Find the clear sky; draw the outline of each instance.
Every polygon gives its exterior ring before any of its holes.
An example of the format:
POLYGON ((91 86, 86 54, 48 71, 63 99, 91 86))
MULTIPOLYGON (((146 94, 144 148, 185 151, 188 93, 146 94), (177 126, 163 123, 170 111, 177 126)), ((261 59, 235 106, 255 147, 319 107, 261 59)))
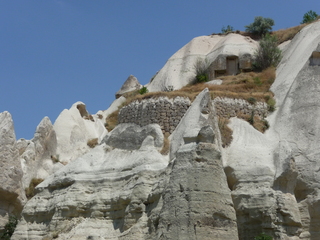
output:
POLYGON ((81 101, 85 103, 89 112, 93 114, 100 110, 106 110, 115 98, 114 95, 120 88, 130 74, 136 76, 141 84, 146 84, 174 53, 195 37, 220 32, 223 26, 231 25, 236 30, 245 30, 244 26, 253 22, 255 16, 271 17, 275 22, 274 30, 282 29, 298 25, 302 20, 303 14, 310 10, 320 13, 320 0, 242 0, 225 0, 221 1, 205 0, 65 0, 0 0, 0 112, 9 111, 13 117, 17 139, 22 138, 31 139, 37 126, 44 116, 48 116, 53 123, 63 109, 69 109, 74 102, 81 101))

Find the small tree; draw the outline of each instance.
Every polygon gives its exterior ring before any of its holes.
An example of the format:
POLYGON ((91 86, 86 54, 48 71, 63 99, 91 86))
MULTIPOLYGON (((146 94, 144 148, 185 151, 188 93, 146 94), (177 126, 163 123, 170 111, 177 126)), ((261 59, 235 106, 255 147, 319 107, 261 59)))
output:
POLYGON ((245 26, 247 32, 259 35, 260 36, 262 36, 266 34, 270 31, 272 30, 272 26, 274 25, 274 20, 270 18, 264 18, 260 16, 256 17, 255 16, 254 22, 249 25, 245 26))
POLYGON ((195 71, 196 73, 195 82, 199 83, 204 82, 210 81, 209 80, 209 65, 210 65, 207 59, 204 59, 198 58, 194 65, 195 71))
POLYGON ((311 10, 309 11, 303 15, 303 22, 302 20, 301 24, 308 23, 315 21, 317 19, 318 15, 317 13, 311 10))
POLYGON ((227 33, 235 31, 234 30, 234 28, 232 26, 228 25, 226 26, 228 27, 224 27, 223 25, 221 32, 224 34, 228 34, 227 33))
POLYGON ((274 36, 269 35, 271 34, 267 34, 259 41, 259 46, 254 56, 253 67, 258 70, 263 70, 271 66, 276 67, 280 61, 282 56, 281 55, 281 50, 278 48, 277 43, 277 38, 274 36))

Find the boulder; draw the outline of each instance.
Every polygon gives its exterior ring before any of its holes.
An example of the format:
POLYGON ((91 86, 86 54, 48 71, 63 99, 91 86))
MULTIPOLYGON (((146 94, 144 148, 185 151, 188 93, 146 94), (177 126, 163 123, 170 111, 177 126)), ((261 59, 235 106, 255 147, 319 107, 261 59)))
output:
POLYGON ((117 148, 129 150, 137 150, 141 147, 148 135, 153 137, 154 144, 158 149, 162 149, 164 137, 160 126, 157 124, 151 124, 141 127, 139 125, 132 123, 125 123, 117 125, 110 133, 109 132, 103 140, 103 142, 112 147, 117 148))

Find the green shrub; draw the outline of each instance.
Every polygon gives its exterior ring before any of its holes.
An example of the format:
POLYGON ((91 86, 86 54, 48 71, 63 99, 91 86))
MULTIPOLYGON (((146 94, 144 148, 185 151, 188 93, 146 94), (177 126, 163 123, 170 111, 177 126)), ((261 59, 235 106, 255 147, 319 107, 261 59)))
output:
POLYGON ((303 15, 303 22, 302 20, 301 24, 308 23, 315 21, 317 19, 318 15, 317 13, 311 10, 309 11, 303 15))
POLYGON ((148 91, 147 87, 142 87, 139 91, 140 94, 142 95, 148 93, 148 91))
POLYGON ((13 216, 10 216, 9 219, 8 223, 4 226, 4 231, 1 235, 0 233, 0 239, 9 240, 11 239, 11 237, 13 234, 15 230, 16 226, 18 222, 17 218, 13 216))
POLYGON ((223 25, 221 32, 224 34, 226 34, 234 31, 234 28, 232 26, 228 25, 227 25, 226 29, 223 25))
POLYGON ((282 56, 281 54, 281 50, 278 48, 277 41, 276 37, 268 34, 267 34, 259 41, 259 46, 254 56, 253 66, 256 70, 260 70, 261 71, 271 66, 276 67, 280 61, 282 56))
POLYGON ((270 240, 274 239, 270 236, 264 233, 262 233, 260 234, 253 239, 255 240, 270 240))
POLYGON ((199 58, 194 65, 195 70, 196 74, 195 81, 198 83, 205 82, 209 81, 209 63, 206 59, 204 60, 199 58))
POLYGON ((255 98, 251 97, 247 99, 248 102, 253 105, 255 104, 257 100, 255 98))
POLYGON ((267 101, 268 109, 270 112, 276 111, 275 110, 275 105, 276 103, 274 99, 272 98, 271 98, 267 101))
POLYGON ((245 26, 246 30, 246 32, 252 33, 261 36, 265 35, 267 33, 272 30, 272 26, 274 25, 274 20, 270 18, 264 18, 260 16, 256 17, 255 16, 254 22, 249 25, 245 26))

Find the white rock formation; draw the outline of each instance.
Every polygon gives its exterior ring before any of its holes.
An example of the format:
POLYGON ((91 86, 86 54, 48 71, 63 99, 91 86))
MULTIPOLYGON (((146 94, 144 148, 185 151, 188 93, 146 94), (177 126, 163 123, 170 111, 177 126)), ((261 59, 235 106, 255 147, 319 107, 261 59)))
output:
POLYGON ((98 138, 99 142, 103 139, 107 132, 102 122, 94 119, 86 110, 84 103, 80 102, 76 102, 69 110, 66 109, 62 111, 56 120, 54 124, 54 129, 56 134, 57 140, 58 145, 57 146, 56 155, 59 156, 59 161, 65 164, 73 160, 87 152, 90 149, 87 143, 89 139, 98 138))
POLYGON ((1 112, 0 116, 0 181, 0 233, 1 233, 5 224, 7 223, 9 215, 19 215, 22 209, 23 205, 26 200, 24 194, 21 180, 22 176, 22 171, 19 160, 19 151, 17 147, 16 139, 14 129, 12 118, 9 112, 1 112))
MULTIPOLYGON (((240 58, 240 63, 245 64, 250 56, 252 56, 258 45, 255 41, 248 37, 241 36, 241 35, 232 33, 225 36, 215 35, 196 37, 178 51, 169 59, 161 70, 157 74, 147 87, 150 92, 155 91, 164 91, 169 88, 173 87, 173 89, 179 89, 193 81, 196 75, 195 68, 195 63, 200 59, 207 62, 208 67, 212 62, 215 65, 223 65, 223 69, 226 69, 226 57, 231 56, 240 58)), ((214 72, 210 75, 214 76, 214 72)), ((215 66, 211 67, 215 69, 215 66)))
MULTIPOLYGON (((46 118, 38 127, 33 141, 22 140, 15 142, 11 117, 6 113, 0 116, 0 125, 6 140, 0 139, 6 173, 11 171, 11 162, 7 159, 16 159, 19 153, 32 160, 36 156, 48 156, 54 151, 69 163, 48 177, 37 188, 37 193, 24 207, 21 220, 12 239, 210 239, 232 239, 251 240, 263 231, 275 239, 294 240, 311 240, 320 239, 320 126, 318 122, 320 115, 319 97, 320 87, 320 21, 305 27, 292 41, 282 45, 283 58, 277 70, 277 78, 272 86, 277 102, 277 110, 268 117, 270 129, 263 135, 242 119, 232 118, 230 126, 233 130, 233 142, 223 150, 214 107, 207 89, 201 92, 191 105, 170 137, 170 153, 167 157, 159 153, 164 138, 158 125, 140 127, 133 124, 121 124, 104 137, 105 132, 99 130, 104 121, 92 122, 82 103, 77 103, 60 115, 53 127, 46 118), (85 145, 87 139, 93 137, 104 138, 101 144, 90 151, 85 145)), ((225 56, 236 56, 243 59, 255 49, 256 42, 233 33, 226 36, 212 36, 196 38, 176 53, 148 86, 150 91, 164 90, 171 86, 178 89, 190 82, 195 75, 193 65, 198 58, 208 59, 213 67, 224 63, 225 56)), ((21 173, 2 175, 11 181, 1 191, 11 192, 8 196, 19 198, 20 185, 12 181, 21 178, 21 173)), ((110 108, 116 110, 123 98, 118 98, 110 108)), ((112 111, 99 112, 104 117, 112 111)), ((1 207, 3 213, 9 213, 8 208, 1 207)))
POLYGON ((116 94, 116 98, 118 98, 124 94, 125 93, 130 92, 135 90, 139 90, 142 86, 139 82, 137 78, 132 75, 130 75, 124 83, 121 88, 116 94))

